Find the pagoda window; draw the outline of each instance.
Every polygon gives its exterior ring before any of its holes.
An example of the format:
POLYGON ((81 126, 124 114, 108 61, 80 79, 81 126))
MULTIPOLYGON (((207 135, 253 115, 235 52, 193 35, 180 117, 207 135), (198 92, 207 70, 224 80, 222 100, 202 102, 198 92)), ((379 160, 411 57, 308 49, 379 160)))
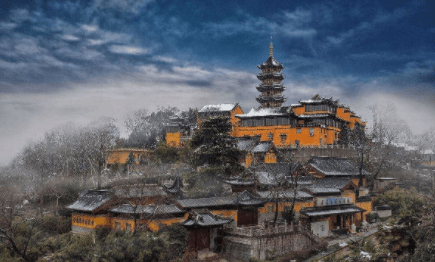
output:
POLYGON ((273 118, 267 118, 265 119, 266 121, 265 125, 267 126, 271 126, 275 124, 274 122, 275 122, 273 118))
POLYGON ((296 131, 297 134, 301 134, 301 129, 299 127, 296 131))

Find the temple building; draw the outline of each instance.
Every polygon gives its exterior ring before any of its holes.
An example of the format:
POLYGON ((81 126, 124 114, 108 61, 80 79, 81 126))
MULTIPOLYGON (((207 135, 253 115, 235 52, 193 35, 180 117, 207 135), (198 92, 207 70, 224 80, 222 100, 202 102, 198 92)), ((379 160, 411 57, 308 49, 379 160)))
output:
MULTIPOLYGON (((287 107, 282 104, 288 99, 283 96, 285 88, 281 81, 285 78, 282 73, 283 65, 277 61, 273 55, 273 46, 271 42, 269 49, 269 58, 258 67, 261 71, 257 78, 262 82, 255 88, 261 93, 256 99, 259 104, 259 108, 253 108, 246 114, 238 104, 205 105, 198 113, 198 127, 207 117, 222 116, 228 116, 233 127, 230 134, 235 137, 259 137, 261 141, 271 141, 277 149, 286 148, 311 147, 319 147, 337 144, 339 139, 339 133, 343 127, 353 129, 358 127, 364 128, 366 123, 348 107, 331 98, 325 98, 317 94, 310 99, 300 101, 287 107)), ((167 127, 166 140, 168 145, 177 146, 183 145, 180 141, 180 131, 171 125, 167 127)))

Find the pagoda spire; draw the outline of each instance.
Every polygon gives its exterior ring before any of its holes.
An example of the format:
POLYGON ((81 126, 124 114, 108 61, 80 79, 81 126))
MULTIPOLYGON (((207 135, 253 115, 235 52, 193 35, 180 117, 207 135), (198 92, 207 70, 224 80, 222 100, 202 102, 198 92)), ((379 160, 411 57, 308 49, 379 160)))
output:
POLYGON ((269 53, 270 55, 266 62, 265 62, 257 67, 262 71, 257 77, 262 83, 256 87, 261 94, 255 99, 261 104, 260 108, 281 107, 286 100, 286 99, 282 94, 285 88, 281 82, 284 78, 281 72, 283 67, 273 56, 273 49, 272 36, 271 41, 269 47, 269 53))

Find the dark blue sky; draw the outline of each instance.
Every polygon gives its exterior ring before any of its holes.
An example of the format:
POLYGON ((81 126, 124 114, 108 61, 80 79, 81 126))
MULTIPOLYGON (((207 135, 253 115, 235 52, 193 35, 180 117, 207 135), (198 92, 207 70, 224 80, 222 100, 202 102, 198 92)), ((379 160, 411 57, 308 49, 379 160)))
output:
POLYGON ((276 60, 284 64, 286 92, 290 104, 318 93, 328 97, 332 96, 349 105, 366 119, 370 121, 368 106, 372 103, 394 103, 415 132, 421 132, 435 122, 433 115, 435 92, 434 74, 435 68, 435 1, 268 1, 157 1, 150 0, 22 1, 0 1, 0 144, 6 144, 12 151, 0 153, 0 164, 11 158, 10 152, 18 152, 28 139, 35 139, 53 126, 69 121, 84 123, 98 116, 106 115, 116 117, 121 124, 126 114, 140 108, 154 109, 159 105, 172 105, 180 108, 199 107, 207 103, 240 102, 245 111, 255 106, 257 65, 267 60, 270 35, 273 39, 276 60))

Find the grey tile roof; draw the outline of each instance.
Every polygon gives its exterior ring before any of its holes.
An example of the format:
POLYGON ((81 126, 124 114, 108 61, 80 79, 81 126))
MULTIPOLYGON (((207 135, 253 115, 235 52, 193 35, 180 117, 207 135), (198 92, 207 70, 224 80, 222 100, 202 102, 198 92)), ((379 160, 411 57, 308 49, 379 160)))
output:
POLYGON ((129 204, 124 204, 110 210, 111 212, 125 214, 135 214, 133 213, 140 214, 152 215, 154 214, 158 215, 165 214, 181 214, 186 212, 180 209, 176 206, 172 204, 170 205, 157 205, 157 206, 152 204, 148 205, 138 205, 136 210, 135 211, 133 206, 129 204))
POLYGON ((133 185, 129 186, 121 186, 114 188, 114 192, 116 196, 120 197, 131 198, 143 197, 162 196, 166 196, 167 194, 163 189, 163 188, 157 185, 133 185))
POLYGON ((89 190, 81 197, 72 204, 68 206, 67 205, 67 209, 78 211, 92 212, 103 206, 105 204, 109 202, 113 197, 113 195, 107 190, 89 190))
MULTIPOLYGON (((257 191, 256 193, 262 197, 262 198, 269 199, 269 200, 273 198, 289 199, 293 199, 294 194, 294 190, 288 190, 284 191, 257 191)), ((312 199, 313 197, 312 195, 308 193, 303 191, 297 190, 296 195, 296 199, 301 199, 299 200, 306 199, 312 199)))
POLYGON ((252 150, 253 153, 266 153, 269 149, 273 147, 273 143, 268 141, 262 141, 256 145, 252 150))
POLYGON ((326 178, 315 180, 312 186, 315 187, 319 187, 334 188, 341 189, 351 182, 352 182, 351 178, 331 177, 324 177, 326 178))
POLYGON ((235 201, 234 197, 212 197, 208 198, 190 199, 187 199, 177 200, 178 204, 183 208, 197 208, 208 207, 223 206, 234 205, 235 201))
POLYGON ((174 181, 172 185, 170 186, 163 185, 163 189, 167 192, 171 193, 172 194, 176 194, 180 193, 183 187, 183 183, 180 177, 181 176, 177 176, 174 181))
MULTIPOLYGON (((330 157, 313 157, 306 163, 326 176, 359 176, 359 169, 357 165, 348 158, 330 157)), ((367 176, 371 174, 363 169, 363 175, 367 176)))
POLYGON ((238 104, 237 103, 235 104, 224 104, 210 105, 206 105, 201 109, 198 111, 199 113, 212 112, 228 112, 234 109, 238 104))
POLYGON ((325 216, 339 214, 349 214, 361 212, 366 211, 365 209, 360 208, 355 205, 348 205, 344 206, 338 206, 328 207, 310 208, 306 208, 301 210, 301 213, 305 215, 310 217, 321 216, 325 216))
POLYGON ((208 198, 190 199, 177 200, 178 204, 184 209, 197 208, 213 207, 222 206, 232 206, 236 207, 238 205, 260 205, 266 202, 264 200, 254 196, 246 190, 245 191, 238 193, 234 196, 226 197, 212 197, 208 198))
POLYGON ((254 137, 245 137, 237 138, 237 147, 239 150, 246 151, 251 151, 259 141, 260 139, 260 137, 256 137, 258 136, 254 137))
POLYGON ((307 187, 308 191, 315 195, 318 194, 341 194, 341 190, 337 188, 321 187, 314 187, 310 186, 312 187, 307 187))
POLYGON ((203 227, 210 226, 217 226, 227 224, 231 222, 233 220, 230 218, 225 218, 211 214, 212 213, 196 213, 189 215, 189 217, 186 221, 182 223, 182 225, 187 226, 205 226, 203 227))

